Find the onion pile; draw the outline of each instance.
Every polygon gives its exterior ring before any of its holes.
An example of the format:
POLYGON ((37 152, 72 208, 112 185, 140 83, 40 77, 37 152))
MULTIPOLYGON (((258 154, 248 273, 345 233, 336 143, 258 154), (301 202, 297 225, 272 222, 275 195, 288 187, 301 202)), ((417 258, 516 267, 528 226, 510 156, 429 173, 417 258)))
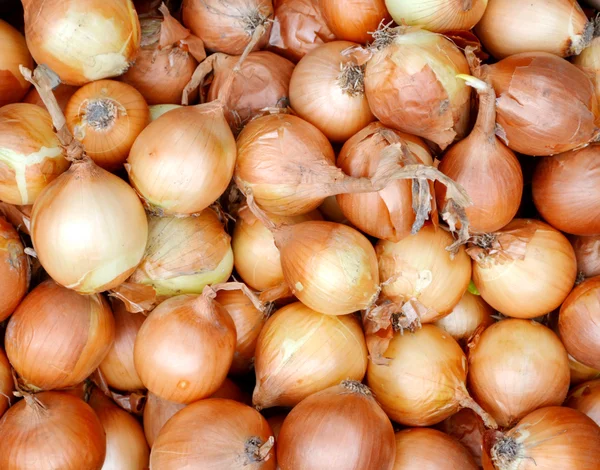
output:
POLYGON ((19 64, 28 67, 33 67, 33 62, 24 38, 18 31, 9 24, 0 19, 0 44, 2 44, 0 62, 0 106, 2 106, 20 101, 25 95, 31 85, 24 79, 19 70, 19 64))
POLYGON ((25 253, 23 244, 16 230, 2 217, 0 217, 0 322, 9 317, 17 307, 25 295, 29 287, 30 269, 29 262, 25 253))

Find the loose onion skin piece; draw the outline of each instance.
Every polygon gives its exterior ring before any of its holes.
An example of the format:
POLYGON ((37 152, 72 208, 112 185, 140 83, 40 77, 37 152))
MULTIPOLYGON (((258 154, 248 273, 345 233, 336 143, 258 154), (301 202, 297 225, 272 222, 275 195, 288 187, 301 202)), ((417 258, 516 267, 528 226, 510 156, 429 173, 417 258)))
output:
POLYGON ((325 468, 344 470, 369 469, 392 470, 396 451, 392 424, 366 386, 354 381, 345 381, 340 384, 326 389, 307 398, 293 408, 284 421, 279 434, 277 444, 277 459, 281 470, 319 470, 325 468))
POLYGON ((574 249, 577 261, 577 267, 578 271, 588 278, 600 275, 600 235, 596 236, 575 236, 569 237, 572 245, 574 249))
POLYGON ((33 60, 29 52, 25 39, 22 34, 6 22, 0 19, 0 107, 21 101, 29 89, 30 85, 23 77, 19 70, 19 65, 23 65, 30 68, 33 66, 33 60))
POLYGON ((592 381, 586 382, 580 385, 571 391, 564 404, 564 406, 576 409, 589 417, 600 427, 600 378, 592 381))
POLYGON ((461 445, 465 447, 470 453, 474 459, 476 464, 480 467, 482 466, 482 450, 484 435, 486 431, 485 425, 479 416, 473 411, 469 409, 462 409, 457 413, 448 418, 438 425, 437 428, 459 441, 461 445))
POLYGON ((11 366, 4 350, 0 348, 0 419, 14 400, 13 395, 14 384, 12 375, 11 366))
POLYGON ((549 329, 533 321, 514 319, 506 319, 487 328, 469 352, 469 388, 475 400, 494 417, 500 426, 510 427, 533 410, 546 406, 559 406, 564 400, 568 391, 570 380, 568 357, 564 347, 556 335, 549 329))
POLYGON ((469 340, 476 330, 486 328, 494 323, 492 316, 495 312, 479 295, 472 294, 467 290, 459 302, 448 315, 436 321, 435 325, 447 332, 460 344, 464 344, 469 340))
POLYGON ((4 218, 0 216, 0 323, 9 317, 17 307, 27 292, 29 286, 30 274, 30 267, 28 258, 24 251, 24 247, 17 231, 4 218))
MULTIPOLYGON (((73 94, 80 88, 76 86, 65 85, 61 83, 54 90, 53 88, 53 93, 59 105, 60 109, 64 112, 68 103, 73 94)), ((32 88, 23 99, 23 102, 37 105, 45 109, 46 107, 38 92, 35 88, 32 88)))
POLYGON ((105 432, 99 419, 90 406, 75 396, 59 392, 43 392, 18 402, 8 410, 0 420, 0 469, 21 469, 52 470, 60 468, 66 470, 99 470, 103 467, 106 451, 106 441, 105 432))
POLYGON ((255 409, 228 399, 207 399, 188 405, 169 420, 162 429, 152 448, 151 455, 151 468, 166 470, 186 468, 208 470, 238 469, 243 470, 275 470, 277 466, 275 456, 275 450, 269 440, 272 436, 272 432, 266 420, 255 409))
POLYGON ((329 28, 338 39, 350 41, 363 44, 372 41, 372 37, 371 33, 376 30, 381 23, 389 23, 390 16, 386 9, 385 0, 357 0, 347 3, 341 3, 334 0, 315 0, 317 1, 327 24, 329 28))

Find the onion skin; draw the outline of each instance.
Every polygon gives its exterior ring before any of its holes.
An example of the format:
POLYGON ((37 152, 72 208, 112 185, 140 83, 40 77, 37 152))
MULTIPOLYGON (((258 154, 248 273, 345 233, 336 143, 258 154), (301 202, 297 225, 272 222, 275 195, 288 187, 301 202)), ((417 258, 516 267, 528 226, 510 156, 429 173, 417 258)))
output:
POLYGON ((19 70, 19 64, 31 69, 33 66, 33 60, 28 49, 23 35, 8 23, 0 19, 0 107, 21 101, 29 89, 30 85, 24 78, 19 70))
POLYGON ((13 398, 14 383, 13 380, 11 366, 3 349, 0 348, 0 419, 9 407, 13 398))
POLYGON ((574 249, 577 261, 577 265, 578 271, 588 278, 600 275, 600 235, 596 236, 575 236, 569 237, 572 245, 574 249))
POLYGON ((495 312, 480 296, 472 294, 467 290, 457 305, 452 309, 451 313, 435 322, 436 326, 447 332, 460 344, 464 345, 478 329, 481 331, 494 323, 492 316, 495 312))
POLYGON ((564 404, 565 406, 576 409, 589 417, 600 427, 600 380, 598 379, 592 381, 586 382, 580 385, 571 391, 564 404))
POLYGON ((154 121, 164 114, 174 109, 182 107, 181 105, 171 104, 165 104, 163 105, 155 105, 149 106, 150 116, 150 122, 154 121))
POLYGON ((317 1, 327 24, 329 28, 338 39, 350 41, 363 44, 371 41, 372 37, 371 33, 377 30, 380 24, 389 22, 390 16, 386 9, 385 0, 355 0, 351 2, 343 4, 335 0, 315 0, 317 1))
POLYGON ((0 219, 0 322, 9 317, 17 307, 27 292, 29 286, 30 276, 30 268, 29 261, 25 253, 23 244, 16 230, 2 216, 0 219))
POLYGON ((599 53, 600 49, 600 37, 595 37, 588 46, 579 54, 571 58, 572 63, 587 73, 592 79, 598 99, 600 99, 600 57, 599 53))
POLYGON ((206 470, 240 469, 247 470, 276 470, 275 450, 271 448, 264 459, 259 459, 247 451, 254 446, 248 441, 253 437, 259 446, 266 442, 273 434, 266 420, 254 409, 231 400, 221 399, 206 399, 189 405, 168 421, 162 429, 152 448, 151 457, 151 468, 166 470, 186 468, 194 468, 206 470))
POLYGON ((469 409, 462 409, 462 410, 443 421, 437 428, 460 442, 460 444, 466 448, 474 458, 476 464, 480 467, 482 466, 482 450, 484 435, 486 431, 485 425, 479 416, 473 411, 469 409))
POLYGON ((49 1, 31 0, 22 0, 25 16, 25 33, 29 49, 37 64, 44 64, 58 74, 62 82, 69 85, 82 85, 89 82, 119 75, 126 71, 135 58, 139 50, 141 37, 138 17, 131 0, 104 0, 100 2, 84 3, 74 0, 53 0, 49 1))
POLYGON ((469 352, 469 388, 475 400, 495 418, 500 427, 510 427, 533 410, 546 406, 560 405, 564 400, 568 391, 570 380, 568 357, 564 347, 556 335, 549 329, 533 321, 514 319, 506 319, 487 328, 469 352))
POLYGON ((276 406, 293 407, 311 395, 339 383, 344 379, 362 381, 367 369, 367 348, 359 321, 353 315, 335 316, 325 315, 312 310, 297 301, 280 309, 269 319, 261 332, 256 345, 256 358, 255 362, 256 382, 253 397, 253 404, 260 409, 276 406))
MULTIPOLYGON (((65 85, 61 83, 57 87, 53 89, 53 93, 61 110, 64 112, 70 99, 79 88, 75 86, 65 85)), ((24 103, 34 104, 46 109, 47 109, 44 103, 36 89, 32 88, 25 96, 23 100, 24 103)))
POLYGON ((39 403, 28 404, 29 399, 19 401, 7 411, 0 421, 0 433, 3 437, 0 441, 0 469, 24 469, 49 470, 59 469, 70 470, 102 470, 106 452, 106 443, 105 432, 99 419, 90 406, 77 397, 62 392, 42 392, 30 398, 37 401, 46 409, 41 411, 39 403))
POLYGON ((114 341, 115 333, 115 323, 109 304, 99 295, 82 296, 49 280, 43 282, 30 292, 10 318, 6 332, 5 343, 7 355, 16 371, 26 384, 32 385, 38 389, 49 390, 73 387, 87 378, 101 363, 114 341), (55 341, 48 341, 49 337, 55 338, 55 341))
POLYGON ((595 379, 600 377, 600 371, 589 367, 581 363, 569 355, 570 377, 571 385, 577 385, 587 381, 595 379))

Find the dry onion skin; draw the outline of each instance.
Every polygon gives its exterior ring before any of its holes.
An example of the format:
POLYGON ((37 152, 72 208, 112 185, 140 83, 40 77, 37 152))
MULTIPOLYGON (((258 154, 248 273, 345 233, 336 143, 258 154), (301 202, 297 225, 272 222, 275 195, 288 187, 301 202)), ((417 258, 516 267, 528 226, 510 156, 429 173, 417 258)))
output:
POLYGON ((109 304, 99 295, 82 296, 49 280, 43 282, 28 294, 11 317, 6 330, 5 345, 7 356, 24 383, 36 389, 50 390, 72 387, 86 379, 101 363, 113 343, 115 335, 115 323, 109 304))
POLYGON ((167 470, 178 470, 184 468, 201 468, 205 470, 275 470, 277 466, 275 457, 274 440, 271 430, 266 420, 255 410, 250 407, 231 400, 214 398, 200 401, 187 406, 176 414, 164 425, 152 447, 150 463, 151 468, 167 470))
POLYGON ((569 388, 570 376, 567 352, 557 336, 549 329, 535 321, 516 319, 507 319, 488 327, 470 348, 469 355, 469 388, 475 400, 503 427, 510 427, 533 410, 546 406, 558 406, 564 401, 569 388))
POLYGON ((29 89, 30 85, 23 77, 19 70, 19 65, 23 65, 30 68, 33 66, 33 61, 26 44, 25 39, 22 34, 6 22, 0 19, 0 107, 9 104, 21 101, 29 89))
POLYGON ((319 6, 327 25, 336 38, 363 44, 372 41, 372 34, 378 27, 382 23, 388 23, 390 18, 385 5, 385 0, 355 0, 351 2, 345 3, 334 0, 314 0, 318 2, 319 6))
POLYGON ((14 385, 11 366, 7 357, 3 349, 0 348, 0 419, 11 404, 13 399, 13 393, 14 385))
MULTIPOLYGON (((584 71, 590 76, 595 87, 597 97, 600 97, 600 37, 596 36, 591 42, 580 54, 571 58, 572 63, 584 71)), ((593 34, 597 35, 596 30, 593 34)))
POLYGON ((595 236, 574 236, 569 238, 574 249, 577 261, 577 270, 587 278, 600 275, 600 235, 595 236))
POLYGON ((492 316, 495 312, 479 295, 473 294, 467 290, 457 305, 452 309, 451 313, 436 321, 435 325, 447 332, 460 344, 465 344, 479 328, 480 332, 481 330, 493 324, 494 320, 492 316))
POLYGON ((486 429, 484 424, 480 417, 473 411, 469 409, 463 409, 442 422, 437 428, 460 442, 470 453, 473 457, 477 465, 481 468, 482 462, 483 440, 486 429))
POLYGON ((564 406, 576 409, 589 417, 600 427, 600 379, 591 381, 586 382, 573 389, 569 394, 564 404, 564 406))
POLYGON ((253 395, 253 405, 259 409, 280 406, 292 407, 311 395, 339 383, 345 379, 362 381, 367 369, 367 349, 360 323, 353 315, 333 316, 318 313, 297 301, 280 309, 267 322, 261 332, 256 345, 256 358, 255 362, 256 384, 253 395))
POLYGON ((392 424, 379 405, 369 388, 359 382, 347 380, 340 384, 311 395, 293 408, 284 421, 277 440, 277 460, 281 470, 321 470, 325 466, 341 470, 368 469, 392 470, 396 451, 392 424))
POLYGON ((543 0, 535 0, 524 2, 517 0, 489 0, 483 16, 475 28, 475 32, 485 47, 495 58, 500 59, 518 53, 535 51, 551 53, 561 57, 576 55, 583 51, 591 41, 594 27, 585 14, 576 0, 555 0, 550 2, 543 0))
MULTIPOLYGON (((61 110, 64 112, 70 99, 79 88, 80 87, 67 85, 61 83, 53 89, 53 93, 61 110)), ((31 89, 24 98, 23 102, 37 105, 45 109, 46 107, 36 88, 31 88, 31 89)))
POLYGON ((27 292, 29 286, 30 274, 30 269, 29 262, 25 253, 23 244, 17 232, 12 225, 7 222, 4 218, 0 216, 0 323, 9 317, 17 307, 27 292))
POLYGON ((125 72, 134 60, 140 47, 140 27, 136 11, 131 0, 103 0, 91 2, 81 2, 77 0, 23 0, 25 18, 25 34, 30 52, 38 64, 44 64, 57 73, 63 83, 70 85, 81 85, 93 81, 120 75, 125 72))

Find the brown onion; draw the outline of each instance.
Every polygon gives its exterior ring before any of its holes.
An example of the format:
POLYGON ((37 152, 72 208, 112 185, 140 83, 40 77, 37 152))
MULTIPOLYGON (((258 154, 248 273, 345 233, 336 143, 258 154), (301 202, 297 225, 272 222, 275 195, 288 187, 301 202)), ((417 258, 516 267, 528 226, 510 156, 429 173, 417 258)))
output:
POLYGON ((274 436, 277 441, 279 434, 279 433, 287 415, 288 414, 279 414, 273 416, 269 418, 267 418, 268 423, 272 430, 274 436))
POLYGON ((600 426, 600 379, 587 382, 580 385, 571 391, 564 404, 564 406, 574 408, 590 417, 594 422, 600 426))
POLYGON ((0 216, 2 216, 19 231, 27 235, 30 235, 30 218, 32 209, 32 205, 20 206, 13 205, 2 202, 0 202, 0 216))
POLYGON ((437 428, 457 440, 470 452, 478 466, 481 467, 482 463, 482 450, 484 436, 486 429, 484 424, 480 417, 473 411, 469 409, 462 409, 462 410, 443 421, 437 428))
POLYGON ((14 400, 13 396, 14 384, 12 374, 11 366, 3 349, 0 348, 0 419, 14 400))
MULTIPOLYGON (((73 94, 80 88, 75 86, 65 85, 61 83, 57 87, 53 89, 53 92, 61 110, 64 112, 68 103, 73 94)), ((47 109, 43 101, 38 92, 35 88, 32 88, 27 94, 23 100, 24 103, 28 103, 37 105, 45 109, 47 109)))
POLYGON ((329 28, 337 38, 358 43, 366 43, 372 40, 372 33, 377 29, 380 24, 389 22, 390 16, 386 9, 385 0, 354 0, 351 2, 341 2, 334 0, 317 0, 324 18, 329 28))
POLYGON ((451 313, 435 322, 435 325, 447 332, 460 344, 465 344, 478 329, 486 328, 494 323, 492 316, 495 311, 479 296, 466 291, 457 305, 452 309, 451 313))
POLYGON ((560 405, 564 400, 568 392, 570 377, 567 353, 557 336, 549 329, 534 321, 515 319, 506 319, 487 328, 475 344, 471 346, 469 354, 469 386, 475 400, 494 417, 500 426, 507 427, 511 426, 533 410, 546 406, 560 405))
MULTIPOLYGON (((571 58, 572 63, 587 73, 592 79, 593 84, 594 84, 597 97, 600 97, 600 37, 596 36, 591 42, 581 53, 571 58)), ((593 32, 597 35, 596 31, 593 32)))
POLYGON ((587 366, 581 363, 569 355, 570 379, 571 385, 575 385, 580 384, 587 381, 596 379, 600 377, 600 371, 587 366))
POLYGON ((30 68, 33 66, 33 61, 28 49, 23 35, 8 23, 0 19, 0 107, 9 104, 21 101, 29 89, 30 85, 23 77, 19 70, 19 65, 23 65, 30 68))
POLYGON ((25 295, 29 287, 30 273, 30 267, 28 259, 25 253, 23 244, 16 230, 2 217, 0 217, 0 322, 9 317, 17 307, 25 295))
POLYGON ((577 260, 577 270, 586 277, 592 277, 600 275, 600 235, 595 236, 573 236, 569 238, 574 249, 577 260))

